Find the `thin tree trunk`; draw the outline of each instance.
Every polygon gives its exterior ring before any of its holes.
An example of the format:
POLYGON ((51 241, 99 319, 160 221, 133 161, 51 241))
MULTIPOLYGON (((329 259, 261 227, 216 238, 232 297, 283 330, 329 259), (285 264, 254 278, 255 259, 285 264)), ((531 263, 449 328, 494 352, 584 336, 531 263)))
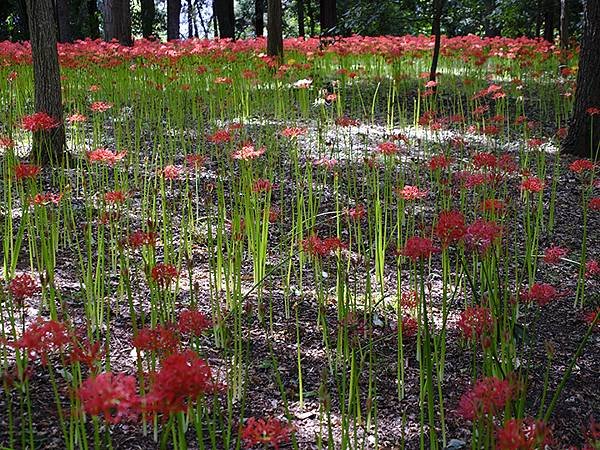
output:
POLYGON ((336 0, 320 0, 320 14, 321 34, 327 36, 328 36, 334 33, 334 29, 336 26, 337 21, 336 12, 336 0))
POLYGON ((307 11, 309 26, 309 30, 310 36, 314 36, 315 34, 316 27, 315 20, 315 12, 313 8, 312 0, 306 0, 308 1, 307 6, 307 11))
POLYGON ((61 92, 60 70, 57 47, 57 33, 52 0, 26 0, 29 20, 29 28, 31 37, 34 83, 34 100, 36 112, 43 112, 49 115, 59 122, 59 126, 48 131, 35 132, 33 136, 33 155, 35 160, 41 163, 53 163, 62 159, 64 154, 65 138, 61 92))
MULTIPOLYGON (((443 0, 433 0, 433 12, 432 29, 432 33, 435 37, 434 47, 429 80, 432 81, 436 81, 436 75, 439 56, 441 44, 441 19, 443 7, 443 0)), ((435 92, 435 86, 434 89, 435 92)))
POLYGON ((131 29, 131 21, 130 0, 105 0, 104 7, 104 22, 105 40, 110 41, 113 39, 117 39, 122 45, 127 45, 128 46, 132 44, 131 29))
POLYGON ((58 42, 64 43, 73 41, 73 37, 70 22, 70 17, 68 5, 66 0, 55 0, 57 21, 58 29, 58 42))
POLYGON ((567 152, 579 156, 596 157, 600 143, 600 114, 593 114, 595 112, 589 108, 595 108, 600 112, 600 79, 598 75, 598 67, 600 67, 600 2, 596 0, 587 0, 584 4, 583 34, 579 59, 579 67, 574 104, 571 120, 569 124, 568 133, 563 143, 563 149, 567 152))
POLYGON ((219 38, 228 38, 235 39, 235 21, 233 0, 214 0, 214 10, 216 15, 219 31, 219 38))
POLYGON ((96 0, 87 0, 87 8, 89 36, 93 39, 97 39, 100 37, 99 18, 99 14, 97 2, 96 0))
POLYGON ((560 39, 561 59, 561 63, 564 64, 566 63, 567 52, 569 45, 569 35, 567 11, 567 0, 560 0, 561 9, 560 10, 560 39))
POLYGON ((181 4, 181 0, 167 0, 167 40, 175 40, 180 38, 180 22, 181 4))
POLYGON ((304 0, 297 0, 297 7, 298 29, 298 34, 301 38, 305 36, 305 31, 304 16, 305 18, 304 9, 304 0))
POLYGON ((544 5, 544 28, 543 37, 545 41, 554 42, 555 8, 555 0, 545 0, 544 5))
POLYGON ((255 33, 256 37, 263 36, 264 32, 264 0, 255 0, 255 12, 254 17, 255 33))
POLYGON ((283 57, 282 19, 282 5, 281 0, 268 0, 267 41, 267 55, 276 57, 281 61, 283 57))
POLYGON ((188 38, 190 39, 193 38, 194 34, 194 23, 193 25, 194 19, 193 20, 194 15, 193 4, 192 0, 188 0, 187 11, 188 38))
POLYGON ((141 0, 141 11, 142 33, 143 37, 147 39, 153 37, 154 33, 154 23, 155 19, 156 11, 154 0, 141 0))

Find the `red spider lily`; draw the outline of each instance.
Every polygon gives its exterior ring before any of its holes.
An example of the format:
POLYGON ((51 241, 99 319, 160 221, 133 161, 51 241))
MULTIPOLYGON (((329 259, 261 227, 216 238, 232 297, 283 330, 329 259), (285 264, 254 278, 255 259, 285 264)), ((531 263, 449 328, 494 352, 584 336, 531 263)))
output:
POLYGON ((36 165, 25 163, 19 163, 14 167, 15 175, 16 180, 32 179, 36 178, 41 171, 41 167, 36 165))
POLYGON ((328 170, 332 170, 336 167, 338 163, 337 159, 333 158, 322 157, 317 159, 313 160, 313 165, 317 167, 322 167, 328 170))
POLYGON ((401 324, 402 328, 402 335, 404 338, 416 336, 418 331, 418 323, 412 316, 407 315, 402 318, 401 324))
POLYGON ((174 265, 159 263, 152 268, 151 275, 152 280, 162 287, 165 287, 171 284, 172 281, 179 277, 179 273, 177 269, 174 265))
POLYGON ((205 314, 196 310, 182 310, 179 316, 177 327, 180 332, 185 335, 192 335, 198 337, 207 329, 211 326, 211 322, 205 314))
POLYGON ((98 148, 87 153, 88 160, 92 163, 103 163, 112 166, 123 159, 124 159, 127 154, 127 151, 114 152, 105 148, 98 148))
POLYGON ((600 264, 598 261, 594 260, 590 260, 586 262, 586 267, 585 276, 586 278, 590 278, 598 276, 600 273, 600 264))
POLYGON ((352 119, 346 116, 341 116, 343 117, 340 117, 335 120, 335 124, 342 127, 346 127, 357 126, 359 125, 359 121, 355 119, 352 119))
POLYGON ((500 412, 511 398, 514 390, 510 383, 506 380, 502 380, 495 377, 486 377, 477 381, 472 389, 464 393, 460 399, 457 412, 464 418, 468 420, 472 420, 481 418, 485 416, 493 416, 500 412))
POLYGON ((544 141, 542 139, 536 138, 531 138, 533 139, 529 139, 527 142, 529 148, 538 148, 543 145, 544 141))
POLYGON ((137 335, 132 340, 133 346, 138 350, 156 352, 162 356, 172 354, 177 351, 180 343, 180 340, 174 329, 170 326, 164 326, 160 324, 152 328, 150 327, 143 328, 139 330, 137 335))
POLYGON ((600 108, 596 107, 590 107, 586 109, 586 113, 591 116, 592 116, 600 114, 600 108))
POLYGON ((418 200, 422 199, 427 196, 429 190, 421 190, 416 186, 406 185, 401 189, 397 189, 396 192, 403 200, 410 201, 418 200))
POLYGON ((485 105, 481 106, 480 106, 473 110, 472 115, 475 117, 481 116, 482 115, 489 110, 489 106, 485 105))
POLYGON ((496 449, 501 450, 533 450, 547 448, 547 446, 552 445, 552 434, 550 429, 544 421, 531 419, 517 419, 514 418, 507 420, 503 427, 497 429, 496 449))
POLYGON ((473 165, 477 170, 482 169, 493 169, 497 166, 498 162, 498 158, 492 153, 486 152, 481 152, 483 153, 478 153, 473 156, 473 165))
POLYGON ((400 300, 400 304, 402 308, 411 309, 416 308, 419 301, 419 296, 418 291, 412 290, 410 291, 406 291, 402 292, 400 300))
POLYGON ((261 147, 257 149, 251 144, 247 144, 240 149, 232 153, 232 158, 238 160, 242 160, 246 161, 253 160, 259 157, 265 153, 266 149, 265 147, 261 147))
POLYGON ((187 164, 195 169, 199 169, 205 165, 208 159, 206 156, 197 154, 189 154, 191 155, 186 155, 185 160, 187 164))
POLYGON ((213 80, 213 82, 216 84, 232 84, 233 82, 232 78, 228 77, 218 77, 213 80))
POLYGON ((58 205, 63 197, 62 193, 58 194, 50 193, 38 193, 30 200, 34 205, 39 206, 46 206, 51 204, 58 205))
POLYGON ((104 195, 104 199, 106 203, 111 204, 119 204, 124 203, 127 197, 127 196, 124 192, 120 191, 109 191, 111 192, 106 192, 104 195))
POLYGON ((46 320, 42 318, 37 318, 26 330, 20 338, 12 344, 15 348, 27 350, 29 357, 33 359, 40 357, 42 364, 46 365, 47 359, 49 354, 56 351, 61 352, 63 348, 71 343, 71 337, 64 323, 51 320, 46 320))
POLYGON ((481 208, 484 212, 488 212, 494 214, 503 212, 506 207, 505 201, 491 198, 483 200, 481 204, 481 208))
POLYGON ((157 234, 153 232, 146 232, 139 230, 130 234, 127 240, 129 247, 134 248, 139 248, 143 246, 147 246, 154 247, 156 243, 157 234))
POLYGON ((93 370, 96 365, 105 354, 105 351, 102 347, 100 342, 93 342, 93 343, 86 339, 79 341, 75 338, 73 341, 69 360, 71 364, 76 363, 84 364, 89 368, 93 370))
POLYGON ((435 229, 435 234, 441 242, 443 249, 463 239, 466 233, 465 219, 462 213, 458 211, 442 211, 439 216, 435 229))
POLYGON ((599 332, 600 328, 600 307, 595 310, 592 310, 585 313, 583 317, 584 321, 586 322, 588 326, 591 326, 595 321, 594 330, 599 332))
POLYGON ((383 142, 378 144, 377 148, 378 150, 381 154, 389 156, 397 154, 399 152, 399 148, 397 144, 387 141, 389 142, 383 142))
POLYGON ((434 171, 448 168, 452 162, 452 159, 444 155, 433 155, 428 162, 428 166, 431 171, 434 171))
POLYGON ((544 188, 544 181, 537 177, 530 176, 524 179, 521 184, 521 190, 528 192, 537 193, 541 192, 544 188))
POLYGON ((403 249, 401 250, 401 254, 406 257, 407 257, 416 262, 418 260, 430 257, 432 253, 436 253, 439 249, 434 246, 431 239, 418 236, 415 236, 408 238, 403 249))
POLYGON ((600 210, 600 197, 595 197, 590 199, 588 205, 589 209, 597 211, 600 210))
POLYGON ((105 112, 113 107, 112 103, 100 101, 95 101, 97 102, 93 102, 90 106, 90 109, 94 112, 105 112))
POLYGON ((476 339, 480 339, 491 332, 493 325, 493 319, 490 309, 482 306, 477 306, 475 307, 468 307, 461 313, 457 325, 465 339, 469 341, 476 339))
POLYGON ((163 177, 168 180, 177 180, 181 174, 181 168, 178 167, 174 165, 168 165, 163 168, 162 173, 163 177))
POLYGON ((586 172, 590 172, 595 169, 595 165, 592 161, 585 159, 579 159, 574 161, 569 165, 569 169, 575 173, 580 174, 586 172))
POLYGON ((172 413, 184 412, 203 395, 215 392, 219 387, 214 381, 211 370, 207 362, 200 358, 191 349, 181 353, 176 353, 163 360, 161 370, 152 376, 152 386, 150 391, 143 399, 144 408, 148 411, 168 415, 172 413))
POLYGON ((40 289, 35 281, 31 275, 27 274, 20 274, 22 275, 15 276, 10 282, 8 286, 8 290, 13 298, 17 301, 22 301, 26 298, 30 298, 40 291, 40 289))
POLYGON ((301 247, 304 252, 306 252, 315 257, 323 257, 328 256, 334 252, 348 247, 338 237, 330 237, 323 239, 320 238, 316 235, 312 235, 301 242, 301 247))
POLYGON ((551 264, 556 264, 560 262, 564 258, 565 258, 568 253, 568 249, 558 246, 553 246, 545 250, 544 256, 544 262, 551 264))
POLYGON ((482 128, 482 133, 486 135, 491 136, 499 134, 501 130, 501 128, 495 125, 489 125, 482 128))
POLYGON ((305 128, 297 127, 287 127, 282 130, 281 135, 287 138, 297 138, 297 137, 305 134, 307 130, 305 128))
POLYGON ((21 120, 21 127, 25 130, 33 132, 46 131, 56 128, 60 125, 60 122, 46 113, 42 112, 38 112, 31 115, 24 116, 21 120))
POLYGON ((477 249, 480 253, 484 253, 492 245, 501 239, 503 228, 494 221, 488 221, 484 219, 478 219, 467 227, 465 238, 466 243, 471 247, 477 249))
POLYGON ((208 135, 207 136, 207 141, 212 143, 217 144, 227 143, 231 141, 232 137, 229 131, 227 130, 218 130, 213 133, 208 135))
POLYGON ((266 192, 270 192, 273 186, 269 179, 257 179, 253 184, 252 191, 256 193, 266 192))
POLYGON ((135 377, 122 374, 113 374, 110 372, 105 372, 96 376, 92 376, 84 381, 78 391, 78 395, 82 402, 84 411, 88 414, 95 416, 103 415, 106 422, 113 424, 119 423, 125 420, 134 420, 137 418, 140 406, 140 399, 136 392, 136 381, 135 377))
POLYGON ((349 208, 344 211, 345 215, 351 220, 359 221, 366 217, 367 212, 366 208, 362 205, 358 204, 360 205, 357 205, 353 208, 349 208))
POLYGON ((68 115, 67 121, 70 123, 82 123, 87 121, 87 116, 84 115, 79 113, 75 113, 69 116, 68 115))
POLYGON ((8 137, 6 136, 0 136, 0 149, 9 149, 14 147, 14 141, 8 137))
POLYGON ((279 219, 281 211, 280 208, 274 205, 269 209, 269 222, 272 223, 276 222, 279 219))
POLYGON ((286 443, 290 440, 290 436, 293 430, 292 426, 275 418, 270 418, 266 420, 261 418, 257 419, 251 416, 245 423, 241 431, 241 437, 244 442, 246 450, 258 445, 270 446, 276 450, 280 449, 280 445, 286 443))
POLYGON ((547 283, 535 283, 528 290, 521 292, 520 296, 524 301, 529 302, 535 302, 540 306, 544 306, 554 300, 564 295, 558 291, 555 287, 547 283))

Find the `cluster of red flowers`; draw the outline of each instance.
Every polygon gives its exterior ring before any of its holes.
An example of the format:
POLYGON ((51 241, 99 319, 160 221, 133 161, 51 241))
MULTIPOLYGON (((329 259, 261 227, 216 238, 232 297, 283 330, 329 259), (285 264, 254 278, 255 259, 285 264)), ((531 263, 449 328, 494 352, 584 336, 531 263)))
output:
POLYGON ((445 155, 441 154, 439 155, 435 155, 431 157, 428 163, 428 166, 431 171, 435 171, 445 169, 449 167, 452 162, 451 158, 445 155))
POLYGON ((180 344, 180 340, 175 330, 169 326, 158 325, 154 327, 147 327, 139 330, 137 335, 132 340, 133 345, 137 350, 144 351, 154 352, 162 356, 173 354, 178 348, 180 344))
POLYGON ((175 266, 168 264, 161 263, 157 263, 151 270, 151 277, 153 281, 157 283, 161 287, 167 287, 179 276, 179 272, 175 266))
POLYGON ((295 138, 306 133, 306 129, 305 128, 297 127, 287 127, 282 130, 281 135, 285 137, 290 139, 295 138))
POLYGON ((218 130, 213 133, 208 135, 207 137, 207 141, 211 143, 218 144, 226 143, 230 142, 232 138, 231 133, 227 130, 218 130))
POLYGON ((384 155, 390 156, 398 153, 399 149, 398 145, 393 142, 385 142, 379 143, 377 147, 379 152, 384 155))
POLYGON ((198 154, 190 154, 185 156, 185 160, 188 165, 195 169, 199 169, 205 165, 208 159, 206 156, 198 154))
POLYGON ((143 246, 147 246, 154 247, 156 243, 157 235, 155 232, 145 232, 141 230, 133 231, 127 238, 127 243, 130 247, 134 249, 139 248, 143 246))
POLYGON ((535 283, 528 290, 521 292, 520 296, 524 301, 537 303, 539 306, 543 306, 560 297, 564 295, 558 291, 555 287, 547 283, 535 283))
POLYGON ((125 193, 121 191, 109 191, 104 194, 104 199, 107 204, 119 204, 124 203, 127 197, 125 193))
POLYGON ((360 221, 366 216, 367 212, 366 208, 362 205, 361 204, 357 205, 353 208, 349 208, 344 211, 345 215, 351 220, 360 221))
POLYGON ((338 250, 346 248, 348 246, 337 237, 330 237, 323 239, 314 234, 300 242, 303 251, 308 253, 313 256, 318 257, 325 257, 338 250))
POLYGON ((26 350, 30 358, 33 359, 40 357, 42 364, 46 364, 49 355, 54 352, 61 352, 65 347, 71 343, 71 336, 65 324, 57 321, 40 318, 30 324, 21 337, 12 344, 15 348, 26 350))
POLYGON ((496 448, 499 450, 533 450, 546 448, 552 444, 552 434, 550 429, 543 421, 530 419, 515 419, 514 418, 506 421, 503 427, 497 429, 497 435, 496 448))
POLYGON ((465 236, 465 240, 468 245, 482 253, 486 252, 492 245, 501 239, 503 230, 502 227, 495 222, 482 219, 477 219, 470 225, 467 228, 465 236))
POLYGON ((97 148, 97 149, 87 152, 87 156, 89 161, 93 163, 103 163, 112 166, 118 162, 124 159, 128 152, 124 151, 114 152, 106 148, 97 148))
POLYGON ((493 416, 500 412, 511 398, 514 390, 510 383, 506 380, 502 380, 495 377, 487 377, 478 380, 473 388, 463 394, 459 402, 458 409, 458 413, 467 420, 474 420, 486 416, 493 416))
POLYGON ((25 163, 19 163, 14 167, 15 175, 15 179, 17 180, 32 179, 36 178, 41 171, 41 167, 36 165, 25 163))
POLYGON ((491 332, 493 325, 493 319, 490 309, 483 306, 477 306, 475 307, 467 307, 460 315, 457 325, 465 339, 471 341, 475 339, 480 339, 491 332))
POLYGON ((90 109, 94 112, 104 112, 112 108, 113 104, 108 102, 100 101, 95 101, 97 102, 93 102, 90 106, 90 109))
POLYGON ((270 192, 273 186, 269 179, 257 179, 253 184, 252 188, 253 192, 258 193, 266 192, 270 192))
POLYGON ((281 445, 288 442, 293 429, 290 425, 275 418, 270 418, 266 420, 261 418, 257 419, 251 416, 245 423, 241 431, 241 437, 245 444, 245 448, 249 449, 257 445, 268 445, 277 450, 279 449, 281 445))
POLYGON ((22 301, 26 298, 30 298, 34 296, 39 291, 39 287, 31 275, 27 274, 22 274, 15 277, 9 282, 8 289, 12 297, 17 301, 22 301))
POLYGON ((135 377, 122 374, 115 375, 110 372, 106 372, 86 379, 82 384, 78 391, 78 395, 82 402, 84 411, 90 415, 97 416, 103 415, 105 420, 109 423, 115 424, 125 420, 136 420, 140 406, 140 399, 137 394, 136 389, 136 381, 135 377))
POLYGON ((442 211, 439 215, 435 230, 435 234, 442 244, 442 247, 445 248, 463 239, 467 231, 464 215, 461 212, 452 210, 453 211, 442 211))
POLYGON ((181 174, 181 168, 177 166, 173 165, 166 165, 162 170, 162 174, 166 180, 177 180, 181 174))
POLYGON ((427 196, 428 192, 427 190, 422 190, 416 186, 406 185, 403 188, 395 190, 399 196, 399 197, 406 201, 413 201, 422 199, 427 196))
POLYGON ((541 192, 544 188, 545 182, 539 178, 533 176, 529 176, 524 179, 521 184, 521 189, 526 192, 537 193, 541 192))
POLYGON ((436 253, 439 249, 433 245, 432 240, 428 238, 417 236, 409 237, 400 253, 404 256, 407 257, 416 262, 418 260, 430 257, 432 253, 436 253))
POLYGON ((23 129, 29 131, 33 132, 46 131, 56 128, 60 125, 60 122, 48 114, 43 112, 38 112, 31 115, 24 116, 21 121, 21 125, 23 129))
POLYGON ((240 149, 232 153, 232 158, 238 160, 242 160, 247 161, 255 159, 259 157, 265 153, 266 149, 265 147, 261 147, 256 149, 254 145, 250 144, 246 144, 240 149))
POLYGON ((34 205, 39 206, 46 206, 51 204, 58 205, 63 197, 62 193, 57 194, 51 193, 38 193, 30 200, 34 205))
POLYGON ((556 264, 560 262, 568 254, 568 250, 562 247, 558 246, 554 246, 547 248, 544 254, 544 261, 548 264, 556 264))
POLYGON ((579 159, 574 161, 569 165, 569 169, 575 173, 580 174, 588 172, 592 172, 595 168, 595 164, 591 161, 586 159, 579 159))
POLYGON ((189 335, 198 337, 211 326, 211 322, 205 314, 199 311, 186 309, 186 310, 181 311, 177 326, 179 331, 184 335, 189 335))

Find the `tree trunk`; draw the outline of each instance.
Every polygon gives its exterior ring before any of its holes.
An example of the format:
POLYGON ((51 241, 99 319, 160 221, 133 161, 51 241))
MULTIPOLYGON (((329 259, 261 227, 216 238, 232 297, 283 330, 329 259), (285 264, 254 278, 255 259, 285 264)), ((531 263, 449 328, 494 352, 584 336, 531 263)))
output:
POLYGON ((167 40, 176 40, 180 38, 180 22, 181 4, 181 0, 167 0, 167 40))
POLYGON ((264 0, 255 0, 255 13, 254 17, 255 33, 256 37, 263 36, 264 32, 264 0))
POLYGON ((154 33, 154 23, 155 19, 156 11, 154 0, 141 0, 141 13, 142 33, 143 37, 147 39, 153 37, 154 33))
POLYGON ((52 0, 25 0, 28 12, 32 54, 34 82, 34 100, 36 112, 43 112, 49 115, 59 122, 59 126, 47 131, 34 132, 32 153, 34 159, 39 163, 52 163, 60 161, 64 157, 65 137, 61 91, 60 71, 57 47, 57 33, 52 0))
POLYGON ((560 0, 560 40, 561 58, 561 62, 563 65, 566 61, 566 50, 568 50, 569 44, 569 37, 567 4, 567 0, 560 0))
POLYGON ((235 21, 233 0, 214 0, 214 3, 213 3, 219 30, 219 38, 228 38, 235 39, 235 21))
POLYGON ((492 17, 492 15, 496 8, 496 0, 485 0, 484 5, 484 16, 485 14, 484 23, 484 29, 485 37, 495 37, 500 35, 500 30, 497 24, 497 20, 492 17))
POLYGON ((596 0, 587 0, 584 4, 583 33, 579 61, 579 69, 577 79, 577 84, 572 115, 569 125, 568 133, 563 143, 564 151, 579 156, 596 157, 600 144, 600 114, 591 114, 590 108, 600 108, 600 79, 597 72, 600 65, 600 2, 596 0))
POLYGON ((131 21, 130 0, 105 0, 104 7, 104 22, 105 40, 110 41, 113 39, 117 39, 122 45, 127 45, 128 46, 132 44, 131 29, 131 21))
POLYGON ((55 0, 56 9, 56 13, 58 28, 58 42, 64 43, 73 41, 73 37, 71 29, 69 9, 67 4, 67 0, 55 0))
POLYGON ((545 41, 553 42, 554 40, 555 4, 555 0, 544 0, 544 26, 543 37, 545 41))
POLYGON ((283 57, 282 19, 282 5, 281 0, 268 0, 267 25, 267 54, 270 56, 276 57, 281 61, 283 57))
POLYGON ((334 29, 336 26, 336 0, 320 0, 320 16, 321 34, 327 36, 331 35, 335 33, 334 29))
POLYGON ((194 15, 193 4, 192 0, 188 0, 187 9, 187 15, 188 35, 188 39, 190 39, 194 37, 194 15))
MULTIPOLYGON (((432 29, 432 33, 435 37, 434 47, 429 80, 432 81, 436 81, 436 75, 439 56, 441 44, 441 19, 443 7, 443 0, 433 0, 433 12, 432 29)), ((436 90, 434 85, 434 91, 436 90)))
POLYGON ((87 0, 88 24, 88 28, 89 36, 93 39, 97 39, 100 37, 99 20, 99 13, 97 4, 97 0, 87 0))
POLYGON ((301 38, 305 36, 304 11, 304 0, 297 0, 297 7, 298 29, 298 34, 301 38))

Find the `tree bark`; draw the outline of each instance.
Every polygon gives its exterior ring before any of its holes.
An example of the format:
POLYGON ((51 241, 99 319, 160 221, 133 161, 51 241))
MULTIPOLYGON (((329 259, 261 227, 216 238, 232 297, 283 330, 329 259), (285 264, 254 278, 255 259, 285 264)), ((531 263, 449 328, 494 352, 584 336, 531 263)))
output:
POLYGON ((255 33, 256 37, 263 36, 264 32, 264 0, 255 0, 255 10, 254 19, 255 33))
POLYGON ((282 61, 283 55, 282 21, 282 5, 281 0, 268 0, 267 39, 267 55, 275 57, 282 61))
POLYGON ((561 62, 563 65, 566 61, 566 51, 569 46, 569 36, 568 21, 567 0, 560 0, 560 25, 559 29, 560 35, 561 62))
MULTIPOLYGON (((441 21, 443 6, 443 0, 433 0, 433 12, 432 29, 432 33, 435 37, 434 47, 431 66, 430 70, 430 74, 429 81, 436 81, 436 75, 439 56, 441 44, 441 21)), ((436 90, 434 86, 434 91, 436 90)))
POLYGON ((88 27, 89 35, 92 39, 96 39, 100 37, 99 20, 99 13, 97 4, 97 0, 87 0, 88 22, 88 27))
POLYGON ((214 0, 213 4, 218 26, 220 38, 228 38, 235 39, 235 21, 233 0, 214 0))
POLYGON ((56 10, 57 23, 58 27, 58 42, 64 43, 73 41, 73 36, 70 23, 70 17, 68 5, 66 0, 55 0, 56 10))
POLYGON ((167 40, 176 40, 180 38, 180 22, 181 4, 181 0, 167 0, 167 40))
POLYGON ((141 0, 141 11, 142 33, 143 37, 147 39, 153 37, 154 33, 154 23, 155 19, 156 11, 154 0, 141 0))
POLYGON ((304 10, 304 0, 297 0, 297 8, 298 30, 298 34, 301 38, 305 36, 305 28, 304 19, 305 15, 304 10))
POLYGON ((543 37, 545 41, 553 42, 554 40, 555 11, 555 0, 544 0, 544 26, 543 37))
POLYGON ((589 108, 600 108, 600 79, 598 75, 598 67, 600 67, 600 2, 596 0, 587 0, 584 4, 583 26, 584 28, 579 59, 579 69, 577 79, 577 84, 572 115, 569 125, 568 133, 563 143, 563 149, 568 153, 580 156, 596 157, 600 144, 600 114, 591 115, 589 108))
POLYGON ((336 0, 320 0, 320 16, 321 34, 327 36, 334 34, 334 29, 337 23, 336 8, 336 0))
POLYGON ((110 41, 113 39, 117 39, 122 45, 127 45, 128 46, 132 44, 131 29, 131 21, 130 0, 105 0, 104 7, 104 24, 105 40, 110 41))
POLYGON ((35 132, 33 136, 33 145, 32 152, 34 160, 40 163, 54 163, 60 161, 64 155, 65 139, 60 74, 57 46, 57 33, 52 0, 25 0, 28 12, 32 54, 34 82, 34 100, 36 112, 44 112, 58 121, 59 126, 47 131, 35 132))

